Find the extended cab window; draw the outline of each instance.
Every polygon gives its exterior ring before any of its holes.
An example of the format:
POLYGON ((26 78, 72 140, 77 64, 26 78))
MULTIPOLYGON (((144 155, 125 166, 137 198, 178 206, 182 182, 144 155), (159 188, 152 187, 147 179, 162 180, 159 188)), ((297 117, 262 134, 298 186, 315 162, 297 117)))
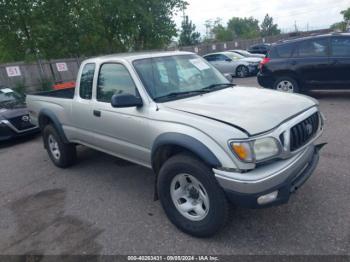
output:
POLYGON ((323 39, 319 39, 307 40, 299 43, 298 50, 299 57, 320 57, 327 56, 328 43, 328 39, 324 38, 323 39))
POLYGON ((98 79, 97 94, 97 99, 98 101, 110 103, 111 99, 114 94, 130 94, 135 95, 137 94, 135 85, 127 69, 123 65, 119 64, 108 63, 102 65, 100 71, 98 79))
POLYGON ((331 50, 332 56, 350 57, 350 37, 333 37, 331 41, 331 50))
POLYGON ((91 99, 92 97, 93 80, 95 69, 95 64, 91 63, 87 64, 86 64, 83 69, 80 80, 80 90, 79 88, 80 97, 84 99, 91 99))

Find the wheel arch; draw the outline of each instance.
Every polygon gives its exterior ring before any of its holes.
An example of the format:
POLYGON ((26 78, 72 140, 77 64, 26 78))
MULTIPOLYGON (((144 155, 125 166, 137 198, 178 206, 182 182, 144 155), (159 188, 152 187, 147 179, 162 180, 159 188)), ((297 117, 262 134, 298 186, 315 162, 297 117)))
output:
POLYGON ((64 132, 61 124, 59 120, 55 114, 51 111, 47 109, 42 109, 39 114, 38 119, 38 124, 40 129, 43 130, 47 125, 52 124, 58 133, 61 137, 64 143, 69 143, 69 142, 64 132))
POLYGON ((285 77, 289 77, 295 80, 297 83, 299 87, 299 89, 303 89, 303 82, 296 72, 288 70, 278 70, 280 71, 276 71, 274 74, 275 81, 274 86, 275 88, 276 80, 277 82, 278 78, 285 77))
POLYGON ((186 151, 193 154, 199 158, 203 161, 208 165, 212 167, 217 167, 221 166, 221 164, 217 157, 211 151, 208 147, 198 140, 190 136, 184 134, 171 132, 163 134, 157 137, 152 147, 151 157, 152 167, 156 174, 158 173, 163 163, 173 155, 179 152, 186 151))
POLYGON ((155 184, 154 196, 154 200, 158 200, 158 190, 157 188, 158 174, 163 164, 172 156, 181 152, 186 152, 192 154, 197 157, 211 167, 217 167, 221 166, 221 163, 216 156, 212 153, 208 147, 198 140, 190 136, 184 134, 171 132, 159 135, 154 142, 152 147, 151 156, 152 169, 153 169, 156 175, 155 184))

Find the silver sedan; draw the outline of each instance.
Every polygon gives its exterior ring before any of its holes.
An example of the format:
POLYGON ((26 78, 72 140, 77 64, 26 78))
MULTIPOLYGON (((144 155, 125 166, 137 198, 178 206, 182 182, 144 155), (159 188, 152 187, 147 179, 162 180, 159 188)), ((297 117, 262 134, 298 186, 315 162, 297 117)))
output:
POLYGON ((236 53, 230 52, 220 52, 216 53, 213 53, 202 56, 222 73, 226 75, 228 74, 232 76, 241 77, 245 77, 256 74, 258 71, 258 66, 262 59, 253 57, 244 57, 236 53))

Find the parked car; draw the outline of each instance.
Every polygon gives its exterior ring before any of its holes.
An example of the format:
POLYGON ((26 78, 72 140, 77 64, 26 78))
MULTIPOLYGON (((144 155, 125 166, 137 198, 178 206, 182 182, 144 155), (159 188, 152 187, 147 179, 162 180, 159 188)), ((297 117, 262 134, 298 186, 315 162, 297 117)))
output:
POLYGON ((271 48, 271 44, 267 43, 263 43, 259 44, 256 44, 251 46, 246 50, 249 52, 255 54, 262 54, 266 55, 270 49, 271 48))
POLYGON ((342 34, 331 34, 307 37, 275 44, 272 47, 268 55, 262 62, 260 66, 260 71, 258 75, 258 81, 261 86, 287 92, 301 92, 316 89, 350 89, 350 33, 344 33, 342 34))
POLYGON ((253 208, 259 208, 286 203, 291 195, 310 177, 318 163, 320 145, 315 145, 315 141, 323 133, 323 120, 316 100, 304 96, 289 94, 263 89, 235 86, 201 57, 189 52, 153 52, 124 54, 93 58, 83 62, 79 71, 76 88, 28 95, 27 102, 33 120, 42 130, 44 145, 52 161, 56 166, 65 168, 75 163, 77 158, 76 145, 81 144, 153 169, 156 176, 155 183, 156 195, 171 222, 186 233, 201 237, 212 235, 224 226, 228 218, 229 200, 237 205, 253 208))
POLYGON ((248 57, 248 58, 233 52, 220 52, 208 54, 202 57, 205 59, 218 69, 221 73, 226 74, 230 74, 237 77, 245 77, 256 74, 258 71, 258 66, 261 61, 261 58, 248 57))
POLYGON ((230 52, 236 53, 242 56, 247 57, 255 57, 263 59, 266 56, 263 54, 254 54, 249 52, 245 50, 241 50, 238 49, 234 50, 227 50, 230 52))
POLYGON ((28 111, 25 104, 25 98, 11 89, 10 88, 0 87, 0 141, 2 141, 21 136, 32 134, 39 131, 39 128, 31 123, 28 111))

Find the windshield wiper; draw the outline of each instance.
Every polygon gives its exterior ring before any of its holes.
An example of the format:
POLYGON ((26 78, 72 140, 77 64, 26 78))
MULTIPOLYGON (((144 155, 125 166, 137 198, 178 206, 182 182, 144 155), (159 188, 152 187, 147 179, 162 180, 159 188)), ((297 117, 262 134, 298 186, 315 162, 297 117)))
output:
POLYGON ((183 96, 195 94, 201 94, 211 92, 211 91, 225 88, 233 86, 235 86, 235 84, 229 83, 221 83, 217 84, 213 84, 203 88, 196 90, 187 91, 183 92, 173 92, 166 95, 154 98, 155 101, 158 101, 164 99, 169 99, 181 96, 183 96))
POLYGON ((216 84, 213 84, 208 86, 201 89, 199 90, 208 91, 215 90, 224 88, 231 87, 235 86, 235 84, 231 83, 220 83, 216 84))
POLYGON ((164 99, 170 99, 176 97, 190 95, 200 93, 207 93, 211 91, 204 89, 200 89, 198 90, 194 90, 182 92, 173 92, 163 96, 160 96, 153 99, 156 101, 158 101, 164 99))

